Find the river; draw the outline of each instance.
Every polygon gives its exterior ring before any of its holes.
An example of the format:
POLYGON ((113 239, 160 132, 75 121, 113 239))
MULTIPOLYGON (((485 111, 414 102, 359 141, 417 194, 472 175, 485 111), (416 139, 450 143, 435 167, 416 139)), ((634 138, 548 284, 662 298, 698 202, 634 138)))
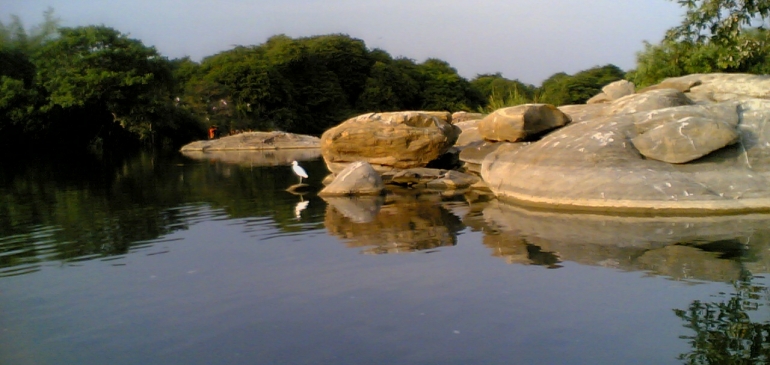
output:
POLYGON ((198 160, 176 154, 145 154, 114 160, 87 159, 6 163, 0 166, 0 364, 707 364, 744 359, 766 364, 770 350, 770 321, 767 272, 770 265, 770 215, 703 217, 625 217, 526 210, 475 194, 404 191, 378 198, 321 200, 316 194, 327 171, 318 155, 298 156, 309 175, 307 194, 298 195, 285 190, 298 182, 284 156, 264 155, 238 159, 198 160))

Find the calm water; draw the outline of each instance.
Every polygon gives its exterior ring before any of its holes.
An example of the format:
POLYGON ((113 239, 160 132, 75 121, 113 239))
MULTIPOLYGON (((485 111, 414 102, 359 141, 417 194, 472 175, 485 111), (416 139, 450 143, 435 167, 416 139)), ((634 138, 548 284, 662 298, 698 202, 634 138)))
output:
POLYGON ((672 218, 571 215, 528 211, 470 194, 403 193, 379 199, 320 199, 315 195, 327 170, 317 157, 300 162, 310 174, 308 194, 294 195, 285 190, 297 181, 283 156, 248 156, 244 159, 202 161, 180 156, 143 156, 112 162, 90 160, 0 165, 0 364, 684 364, 728 363, 744 357, 764 364, 770 351, 767 273, 770 266, 770 216, 756 215, 709 218, 672 218))

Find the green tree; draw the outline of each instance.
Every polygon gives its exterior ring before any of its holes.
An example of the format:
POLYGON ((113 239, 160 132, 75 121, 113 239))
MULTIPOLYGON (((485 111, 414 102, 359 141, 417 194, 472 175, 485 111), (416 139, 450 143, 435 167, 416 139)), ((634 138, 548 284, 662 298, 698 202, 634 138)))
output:
POLYGON ((419 82, 415 80, 416 68, 412 61, 401 62, 390 60, 388 55, 388 59, 381 61, 376 61, 371 68, 363 91, 358 100, 357 110, 367 112, 381 112, 418 109, 419 82))
POLYGON ((554 74, 544 81, 539 89, 539 98, 541 102, 557 105, 582 104, 592 97, 601 92, 601 88, 610 83, 624 78, 625 74, 621 69, 614 65, 609 64, 604 66, 599 66, 578 72, 574 75, 569 75, 563 72, 554 74))
POLYGON ((630 72, 627 77, 638 86, 647 86, 658 82, 667 77, 674 77, 692 73, 731 72, 767 73, 770 68, 770 60, 768 60, 769 36, 765 28, 770 10, 770 0, 739 1, 731 0, 674 0, 686 10, 681 24, 668 30, 662 43, 655 45, 645 42, 644 50, 637 54, 637 69, 630 72))
POLYGON ((485 101, 484 105, 479 111, 488 113, 500 108, 524 104, 534 102, 536 98, 535 92, 536 88, 532 85, 528 85, 516 80, 510 80, 505 78, 500 73, 488 74, 477 75, 474 79, 470 81, 472 87, 480 92, 485 101))
POLYGON ((448 111, 471 110, 475 110, 484 102, 483 97, 478 91, 471 87, 470 83, 459 75, 456 70, 445 61, 431 58, 418 65, 418 72, 420 73, 421 90, 420 94, 422 101, 421 109, 428 110, 444 110, 448 111))
POLYGON ((44 44, 34 56, 34 61, 41 84, 47 95, 47 103, 42 107, 42 111, 48 113, 52 123, 50 133, 62 133, 74 141, 109 142, 119 140, 131 135, 140 140, 151 141, 154 136, 154 123, 159 122, 158 116, 164 114, 160 111, 170 102, 170 93, 173 89, 170 66, 167 60, 158 54, 154 48, 145 46, 138 40, 131 39, 115 30, 104 26, 90 26, 73 28, 60 28, 60 37, 44 44))
POLYGON ((42 116, 38 111, 42 96, 36 84, 36 68, 32 61, 32 54, 38 51, 44 43, 53 39, 58 35, 58 19, 54 17, 53 9, 48 9, 44 14, 44 21, 39 25, 27 30, 18 16, 11 16, 11 22, 7 24, 0 22, 0 143, 4 148, 13 149, 21 148, 29 138, 23 138, 37 135, 42 128, 42 116))

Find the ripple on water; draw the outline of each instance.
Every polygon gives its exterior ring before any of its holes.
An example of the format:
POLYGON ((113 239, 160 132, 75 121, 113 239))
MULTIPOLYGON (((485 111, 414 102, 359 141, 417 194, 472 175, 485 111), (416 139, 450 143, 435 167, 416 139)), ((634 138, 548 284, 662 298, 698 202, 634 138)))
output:
POLYGON ((14 276, 34 272, 39 270, 42 262, 54 259, 57 255, 55 233, 61 229, 49 226, 33 226, 28 233, 17 234, 0 238, 0 277, 5 276, 14 276))

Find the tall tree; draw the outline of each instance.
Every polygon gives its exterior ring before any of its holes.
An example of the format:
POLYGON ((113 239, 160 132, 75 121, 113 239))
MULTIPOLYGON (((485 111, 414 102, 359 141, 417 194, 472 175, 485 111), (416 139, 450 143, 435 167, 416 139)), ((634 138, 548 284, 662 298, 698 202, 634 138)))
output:
MULTIPOLYGON (((48 102, 42 110, 63 115, 75 115, 82 120, 68 120, 69 125, 53 129, 59 132, 75 128, 84 138, 101 139, 109 137, 101 132, 121 129, 134 134, 140 139, 150 139, 153 135, 153 123, 163 105, 169 102, 172 78, 168 61, 158 54, 156 50, 111 28, 100 26, 62 28, 60 37, 44 45, 34 57, 42 85, 48 94, 48 102)), ((57 123, 64 123, 60 117, 57 123)))

